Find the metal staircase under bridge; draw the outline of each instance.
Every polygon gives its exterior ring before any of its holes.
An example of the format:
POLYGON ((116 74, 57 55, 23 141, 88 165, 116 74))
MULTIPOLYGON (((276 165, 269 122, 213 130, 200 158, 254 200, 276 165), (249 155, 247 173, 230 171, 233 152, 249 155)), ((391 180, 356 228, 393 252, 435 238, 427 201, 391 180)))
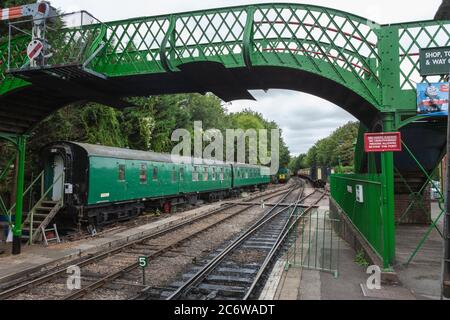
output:
MULTIPOLYGON (((55 201, 50 199, 53 188, 57 185, 62 185, 60 190, 64 190, 64 173, 54 179, 53 184, 45 189, 44 171, 43 170, 24 192, 24 196, 29 195, 31 200, 34 191, 35 193, 38 187, 40 187, 40 189, 37 201, 30 201, 28 212, 24 212, 24 218, 22 226, 23 233, 22 238, 30 245, 34 243, 43 241, 43 234, 65 203, 63 194, 60 199, 55 201)), ((8 212, 9 217, 8 221, 13 222, 12 216, 15 211, 15 203, 8 212)))

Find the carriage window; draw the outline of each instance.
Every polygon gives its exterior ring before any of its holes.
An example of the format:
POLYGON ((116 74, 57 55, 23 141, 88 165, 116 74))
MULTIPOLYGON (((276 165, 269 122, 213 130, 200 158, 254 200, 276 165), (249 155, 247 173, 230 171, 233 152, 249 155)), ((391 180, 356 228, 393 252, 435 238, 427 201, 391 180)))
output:
POLYGON ((180 168, 180 181, 184 181, 184 168, 180 168))
POLYGON ((213 168, 212 179, 214 182, 216 179, 216 168, 213 168))
POLYGON ((142 163, 140 169, 140 182, 143 183, 147 183, 147 165, 144 163, 142 163))
POLYGON ((245 173, 245 179, 248 179, 249 178, 249 174, 247 170, 245 173))
POLYGON ((224 179, 224 168, 221 168, 220 176, 220 180, 223 181, 224 179))
POLYGON ((124 164, 120 164, 118 170, 118 180, 121 181, 125 181, 125 166, 124 164))
POLYGON ((158 179, 158 169, 157 167, 153 167, 153 172, 152 179, 153 181, 157 181, 158 179))
POLYGON ((172 174, 172 181, 173 183, 177 181, 177 174, 176 169, 177 168, 173 167, 172 174))
POLYGON ((206 166, 204 169, 204 174, 203 179, 204 181, 208 181, 208 169, 206 166))
POLYGON ((192 174, 192 181, 199 181, 199 177, 198 166, 197 168, 195 165, 194 170, 192 174))

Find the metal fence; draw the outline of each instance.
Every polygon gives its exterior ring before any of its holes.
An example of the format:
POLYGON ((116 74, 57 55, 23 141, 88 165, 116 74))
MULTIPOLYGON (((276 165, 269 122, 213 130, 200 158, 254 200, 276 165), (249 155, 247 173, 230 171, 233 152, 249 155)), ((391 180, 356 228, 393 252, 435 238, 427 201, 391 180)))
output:
POLYGON ((383 218, 382 183, 380 174, 360 174, 342 175, 336 174, 331 176, 330 183, 332 197, 345 213, 371 246, 376 253, 383 258, 384 247, 383 218))
POLYGON ((31 20, 15 22, 9 24, 9 30, 8 53, 7 62, 8 70, 15 69, 25 69, 74 64, 81 64, 91 61, 98 52, 95 51, 91 48, 103 48, 104 44, 100 45, 106 34, 107 26, 85 11, 59 15, 53 24, 46 24, 46 20, 43 20, 42 25, 38 39, 43 43, 42 55, 35 61, 31 61, 23 52, 32 39, 37 37, 36 31, 30 31, 31 20))
MULTIPOLYGON (((339 271, 339 261, 340 239, 339 234, 340 220, 336 219, 330 217, 329 211, 319 210, 316 209, 311 211, 303 216, 292 230, 290 237, 290 246, 287 251, 286 268, 293 267, 298 267, 332 273, 334 277, 338 277, 339 271)), ((295 213, 302 215, 302 212, 295 213)))

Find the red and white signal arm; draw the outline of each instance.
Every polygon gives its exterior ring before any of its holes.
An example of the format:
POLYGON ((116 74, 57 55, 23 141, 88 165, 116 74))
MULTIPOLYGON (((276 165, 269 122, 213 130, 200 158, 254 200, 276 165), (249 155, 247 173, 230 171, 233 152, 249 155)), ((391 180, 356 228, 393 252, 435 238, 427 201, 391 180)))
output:
POLYGON ((33 60, 37 58, 42 52, 44 48, 44 47, 43 43, 39 40, 34 40, 30 42, 27 48, 27 54, 30 60, 33 60))
POLYGON ((401 132, 386 132, 384 133, 366 133, 364 136, 365 152, 369 153, 372 152, 402 152, 402 147, 401 132))
POLYGON ((38 1, 37 3, 33 4, 26 5, 0 9, 0 20, 12 20, 24 17, 32 16, 35 24, 39 25, 43 23, 45 19, 52 15, 56 15, 56 10, 50 6, 49 2, 45 1, 38 1))

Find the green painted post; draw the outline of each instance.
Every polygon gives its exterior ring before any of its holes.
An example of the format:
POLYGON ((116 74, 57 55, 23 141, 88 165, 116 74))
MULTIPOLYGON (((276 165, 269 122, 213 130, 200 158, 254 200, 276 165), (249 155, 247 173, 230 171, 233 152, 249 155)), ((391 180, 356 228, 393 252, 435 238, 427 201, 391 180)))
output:
POLYGON ((17 150, 18 154, 17 169, 16 195, 15 220, 13 231, 13 241, 12 254, 16 255, 21 253, 21 247, 22 225, 23 203, 24 180, 25 160, 25 150, 26 140, 25 136, 17 136, 17 150))
MULTIPOLYGON (((382 172, 383 196, 383 257, 384 269, 389 269, 393 263, 395 256, 395 225, 394 202, 395 201, 394 194, 394 163, 393 152, 385 152, 381 154, 382 172)), ((383 113, 383 127, 384 132, 392 132, 394 128, 394 113, 383 113)))

